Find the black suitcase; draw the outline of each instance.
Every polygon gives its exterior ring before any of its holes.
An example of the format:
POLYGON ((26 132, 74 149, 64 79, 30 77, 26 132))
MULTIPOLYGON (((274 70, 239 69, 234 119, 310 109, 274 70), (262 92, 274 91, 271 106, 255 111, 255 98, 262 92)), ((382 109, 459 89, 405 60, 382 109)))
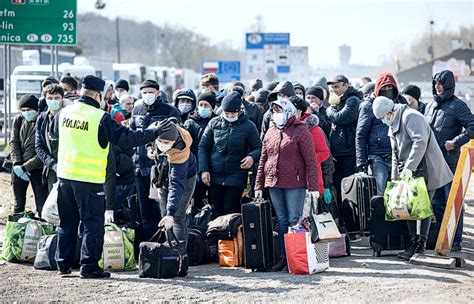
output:
POLYGON ((199 229, 194 228, 190 228, 188 231, 187 251, 189 259, 189 265, 194 266, 213 262, 217 261, 218 253, 217 246, 217 242, 214 240, 207 240, 204 233, 199 229))
POLYGON ((371 208, 372 210, 370 222, 370 243, 373 250, 373 255, 379 257, 384 250, 404 250, 409 240, 409 235, 407 225, 407 221, 403 220, 395 221, 385 221, 385 213, 384 200, 383 196, 375 196, 371 201, 371 208))
POLYGON ((359 233, 364 234, 368 233, 368 221, 370 217, 370 201, 377 193, 376 181, 375 177, 362 173, 357 173, 343 179, 341 183, 341 198, 342 196, 341 213, 342 219, 346 226, 347 233, 359 233))
POLYGON ((271 206, 269 202, 265 202, 255 202, 244 204, 242 206, 242 213, 243 231, 244 247, 245 267, 254 270, 267 270, 275 264, 275 257, 274 240, 273 236, 271 206))

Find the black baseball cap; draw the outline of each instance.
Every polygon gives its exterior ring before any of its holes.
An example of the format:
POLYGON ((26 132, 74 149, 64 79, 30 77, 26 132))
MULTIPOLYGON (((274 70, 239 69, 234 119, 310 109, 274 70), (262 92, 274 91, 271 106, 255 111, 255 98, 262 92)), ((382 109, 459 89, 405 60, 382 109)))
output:
POLYGON ((341 74, 338 75, 334 76, 331 80, 327 82, 327 85, 332 85, 338 83, 349 83, 348 78, 341 74))

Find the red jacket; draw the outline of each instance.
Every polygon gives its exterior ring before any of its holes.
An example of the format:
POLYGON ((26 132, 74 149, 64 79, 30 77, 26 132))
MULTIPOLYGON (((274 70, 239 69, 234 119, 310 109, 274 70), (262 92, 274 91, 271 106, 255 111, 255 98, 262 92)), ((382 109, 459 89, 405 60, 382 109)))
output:
POLYGON ((319 118, 315 115, 310 114, 306 114, 302 116, 301 120, 306 123, 312 136, 313 141, 315 149, 317 162, 317 169, 319 180, 318 178, 319 184, 319 191, 321 194, 324 193, 324 185, 322 176, 321 163, 327 160, 330 154, 329 147, 328 147, 326 138, 322 130, 319 126, 319 118))
POLYGON ((255 190, 261 190, 264 188, 279 188, 286 189, 305 188, 311 191, 319 191, 319 181, 317 168, 317 161, 312 137, 305 123, 298 120, 293 116, 287 123, 284 129, 278 129, 274 125, 269 129, 264 138, 261 156, 256 179, 255 190))

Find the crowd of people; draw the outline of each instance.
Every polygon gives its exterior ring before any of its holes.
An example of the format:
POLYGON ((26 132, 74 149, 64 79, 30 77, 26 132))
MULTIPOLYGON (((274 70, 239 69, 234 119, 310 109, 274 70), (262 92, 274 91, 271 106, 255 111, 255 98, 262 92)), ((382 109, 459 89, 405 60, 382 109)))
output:
MULTIPOLYGON (((56 257, 60 273, 70 273, 79 221, 83 224, 84 233, 81 256, 81 276, 86 277, 109 277, 98 266, 103 244, 104 224, 114 222, 130 198, 135 194, 139 203, 139 217, 143 230, 143 239, 149 239, 160 225, 173 230, 180 240, 187 241, 187 209, 194 215, 206 204, 212 204, 215 216, 241 212, 242 196, 270 199, 276 215, 279 247, 279 261, 273 268, 277 271, 285 268, 286 261, 283 235, 302 218, 306 194, 328 206, 333 201, 341 209, 341 180, 359 171, 375 176, 378 195, 383 195, 388 180, 401 177, 423 176, 426 181, 436 220, 441 222, 461 147, 474 137, 474 117, 467 104, 455 96, 455 77, 451 71, 443 71, 433 76, 433 101, 422 103, 420 88, 412 84, 400 89, 392 73, 381 73, 374 82, 367 76, 361 89, 353 88, 345 75, 337 75, 328 81, 325 77, 318 78, 313 86, 306 88, 298 82, 282 81, 265 84, 258 78, 247 87, 237 80, 222 90, 215 74, 203 75, 198 93, 186 88, 177 90, 169 102, 156 81, 146 79, 140 87, 141 98, 136 100, 128 94, 129 86, 126 80, 118 80, 114 87, 94 76, 86 76, 79 91, 77 79, 66 76, 59 81, 49 76, 42 84, 41 99, 31 95, 23 96, 19 102, 20 114, 14 119, 10 144, 14 195, 14 212, 22 212, 25 208, 27 188, 31 181, 38 215, 54 184, 58 182, 58 208, 61 221, 58 230, 58 249, 56 257)), ((416 221, 409 221, 411 244, 399 257, 408 259, 415 253, 423 253, 431 219, 422 220, 420 232, 416 230, 416 221)), ((452 250, 461 250, 463 224, 461 215, 452 250)), ((339 217, 338 223, 342 230, 345 222, 339 217)))

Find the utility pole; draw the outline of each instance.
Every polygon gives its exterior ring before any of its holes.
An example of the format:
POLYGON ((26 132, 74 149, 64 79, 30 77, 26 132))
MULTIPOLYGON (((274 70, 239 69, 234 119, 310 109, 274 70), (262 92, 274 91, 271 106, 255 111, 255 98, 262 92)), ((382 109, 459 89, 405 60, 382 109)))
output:
POLYGON ((116 38, 117 58, 117 62, 120 63, 121 63, 121 59, 120 44, 119 26, 119 17, 116 17, 116 38))

